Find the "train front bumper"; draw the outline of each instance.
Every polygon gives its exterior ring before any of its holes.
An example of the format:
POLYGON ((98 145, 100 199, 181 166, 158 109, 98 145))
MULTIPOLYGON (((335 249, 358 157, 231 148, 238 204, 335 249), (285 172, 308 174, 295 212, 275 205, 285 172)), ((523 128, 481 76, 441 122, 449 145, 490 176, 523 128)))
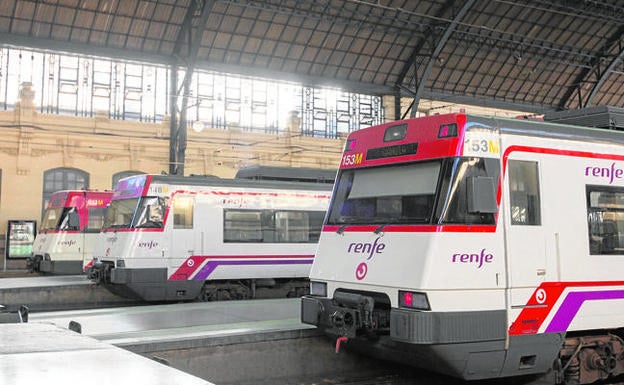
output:
POLYGON ((171 301, 192 300, 198 297, 204 282, 191 280, 169 280, 167 268, 128 268, 117 265, 111 261, 94 261, 88 272, 88 277, 94 282, 103 286, 111 292, 122 297, 147 301, 171 301))
MULTIPOLYGON (((399 342, 414 344, 452 344, 468 342, 495 341, 506 340, 506 312, 497 310, 473 312, 443 312, 421 311, 399 308, 390 308, 389 313, 389 333, 390 339, 399 342)), ((361 302, 349 305, 340 300, 325 297, 303 296, 301 306, 301 319, 303 323, 314 325, 324 330, 327 334, 352 338, 361 334, 358 329, 367 328, 371 330, 378 329, 379 323, 378 317, 374 318, 371 324, 367 325, 366 318, 369 311, 365 302, 361 302)))
POLYGON ((352 338, 365 334, 369 334, 375 331, 379 325, 373 319, 374 299, 365 295, 346 293, 336 294, 336 298, 332 299, 324 297, 306 296, 302 297, 301 310, 301 319, 303 323, 314 325, 324 330, 324 332, 330 335, 352 338))

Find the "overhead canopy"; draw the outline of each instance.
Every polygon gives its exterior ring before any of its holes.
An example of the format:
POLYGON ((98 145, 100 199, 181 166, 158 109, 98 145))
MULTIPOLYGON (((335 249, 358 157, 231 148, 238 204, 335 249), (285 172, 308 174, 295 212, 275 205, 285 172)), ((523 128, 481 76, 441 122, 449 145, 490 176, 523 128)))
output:
POLYGON ((364 0, 1 0, 0 5, 0 43, 12 45, 167 64, 303 82, 307 85, 336 86, 356 92, 407 96, 419 100, 423 98, 532 112, 567 109, 596 105, 624 106, 624 3, 588 1, 565 2, 547 1, 468 0, 464 1, 364 0))

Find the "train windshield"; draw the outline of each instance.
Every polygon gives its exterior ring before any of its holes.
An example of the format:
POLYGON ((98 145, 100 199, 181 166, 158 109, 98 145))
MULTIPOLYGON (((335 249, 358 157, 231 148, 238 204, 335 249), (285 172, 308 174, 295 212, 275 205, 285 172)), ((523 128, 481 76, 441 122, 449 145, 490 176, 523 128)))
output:
POLYGON ((62 206, 57 208, 46 209, 44 213, 40 229, 41 231, 48 230, 57 230, 57 225, 61 216, 63 210, 62 206))
POLYGON ((44 212, 41 229, 39 230, 79 230, 79 225, 70 220, 70 213, 75 213, 77 212, 75 207, 66 207, 64 208, 61 207, 57 208, 52 208, 48 209, 44 212))
POLYGON ((133 222, 133 227, 156 228, 163 228, 163 215, 165 210, 165 206, 163 198, 153 197, 143 197, 139 202, 139 206, 133 222))
POLYGON ((163 198, 153 197, 136 198, 113 200, 107 210, 104 225, 104 229, 115 228, 162 228, 163 224, 163 216, 165 209, 165 203, 163 198))
POLYGON ((495 195, 500 169, 496 159, 466 158, 449 158, 430 161, 368 168, 343 170, 338 176, 327 222, 330 225, 381 224, 494 224, 497 209, 495 195))

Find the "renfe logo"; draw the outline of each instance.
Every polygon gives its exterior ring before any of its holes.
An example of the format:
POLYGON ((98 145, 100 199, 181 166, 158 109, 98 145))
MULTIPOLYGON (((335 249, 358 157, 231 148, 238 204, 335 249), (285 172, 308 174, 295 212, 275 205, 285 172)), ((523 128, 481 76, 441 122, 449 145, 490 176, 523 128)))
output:
MULTIPOLYGON (((373 243, 368 242, 358 243, 350 243, 347 249, 347 253, 361 254, 365 256, 367 261, 372 259, 375 254, 381 254, 387 245, 379 241, 381 237, 377 237, 373 243)), ((366 262, 361 262, 356 268, 355 272, 355 276, 358 281, 363 280, 366 276, 368 272, 368 266, 366 262)))
POLYGON ((151 249, 155 247, 158 247, 159 243, 157 241, 151 240, 150 241, 146 241, 140 242, 136 245, 140 248, 144 248, 151 249))
POLYGON ((349 253, 363 254, 368 255, 366 259, 369 260, 376 254, 381 254, 386 246, 385 244, 380 242, 381 237, 377 237, 373 243, 366 242, 364 243, 353 243, 349 244, 347 251, 349 253))
POLYGON ((491 263, 495 257, 491 254, 486 252, 485 248, 478 253, 459 253, 453 254, 452 259, 452 263, 475 263, 477 268, 481 268, 484 263, 491 263))
POLYGON ((57 243, 58 246, 72 247, 72 246, 76 245, 76 241, 74 240, 59 240, 57 243))
POLYGON ((609 167, 601 167, 589 166, 585 167, 585 176, 589 176, 596 177, 606 178, 609 180, 609 184, 613 183, 614 179, 620 179, 624 178, 624 169, 616 168, 615 162, 609 167))

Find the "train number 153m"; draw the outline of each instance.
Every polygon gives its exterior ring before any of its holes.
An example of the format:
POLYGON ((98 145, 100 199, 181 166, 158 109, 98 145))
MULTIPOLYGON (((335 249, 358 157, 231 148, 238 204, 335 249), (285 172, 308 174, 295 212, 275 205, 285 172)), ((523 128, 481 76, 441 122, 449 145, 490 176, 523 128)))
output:
POLYGON ((341 166, 348 166, 360 164, 362 163, 363 155, 363 153, 359 153, 355 154, 349 154, 343 155, 342 159, 341 166))

